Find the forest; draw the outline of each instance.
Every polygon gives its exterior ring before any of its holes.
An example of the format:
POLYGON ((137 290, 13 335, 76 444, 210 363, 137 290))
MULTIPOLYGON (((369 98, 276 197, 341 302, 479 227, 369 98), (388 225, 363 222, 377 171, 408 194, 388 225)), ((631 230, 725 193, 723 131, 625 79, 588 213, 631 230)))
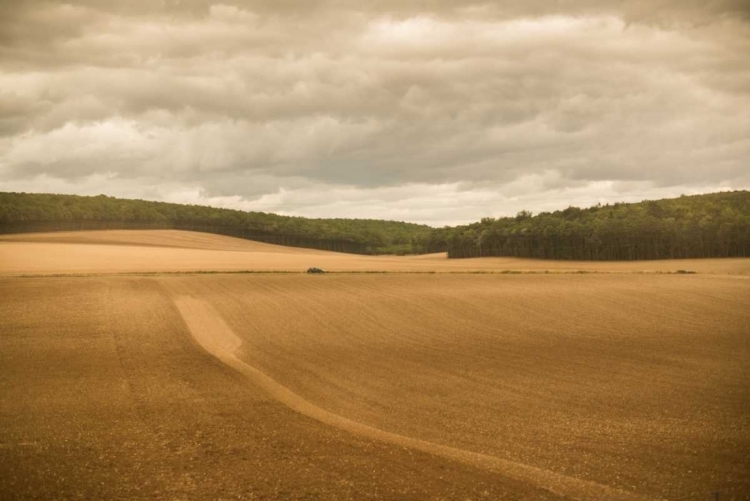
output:
POLYGON ((476 223, 433 231, 423 245, 433 248, 444 247, 452 258, 491 256, 508 256, 547 259, 582 260, 632 260, 750 256, 750 191, 734 191, 634 203, 617 203, 610 205, 598 205, 585 209, 570 207, 563 210, 535 215, 527 211, 521 211, 515 217, 485 218, 476 223))
POLYGON ((0 192, 0 233, 110 229, 175 229, 215 233, 283 245, 361 254, 408 254, 420 252, 421 247, 417 247, 432 230, 430 226, 391 221, 359 219, 314 219, 200 206, 115 198, 103 195, 89 196, 0 192))
POLYGON ((523 210, 513 217, 485 218, 478 222, 462 226, 438 228, 403 222, 361 219, 315 219, 199 206, 114 198, 103 195, 96 196, 14 193, 0 193, 0 233, 94 229, 131 229, 164 228, 209 232, 284 245, 362 254, 411 254, 447 251, 450 258, 498 256, 575 260, 623 260, 750 256, 750 191, 734 191, 642 202, 599 205, 584 209, 574 207, 535 215, 523 210))

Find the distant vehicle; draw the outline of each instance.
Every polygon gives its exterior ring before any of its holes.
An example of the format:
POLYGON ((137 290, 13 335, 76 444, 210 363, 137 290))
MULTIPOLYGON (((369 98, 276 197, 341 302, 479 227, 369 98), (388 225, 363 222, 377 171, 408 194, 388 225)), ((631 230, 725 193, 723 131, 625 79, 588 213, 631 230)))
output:
POLYGON ((324 270, 321 269, 316 267, 310 267, 309 269, 308 267, 307 273, 325 273, 324 270))

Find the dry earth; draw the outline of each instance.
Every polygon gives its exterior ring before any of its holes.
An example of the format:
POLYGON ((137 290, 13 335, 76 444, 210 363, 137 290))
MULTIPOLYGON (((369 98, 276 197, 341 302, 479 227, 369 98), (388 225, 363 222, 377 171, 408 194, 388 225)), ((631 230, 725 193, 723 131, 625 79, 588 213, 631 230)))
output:
POLYGON ((91 232, 3 237, 0 243, 0 338, 0 498, 5 499, 636 499, 711 500, 719 489, 723 499, 750 499, 750 284, 748 260, 630 263, 567 263, 503 259, 449 261, 438 256, 415 258, 353 256, 279 247, 215 236, 180 232, 91 232), (105 273, 249 269, 298 271, 309 266, 362 271, 590 270, 595 274, 244 274, 113 276, 105 273), (696 270, 698 275, 669 275, 630 272, 696 270), (20 274, 96 273, 92 276, 6 276, 20 274))
POLYGON ((209 234, 168 230, 135 231, 114 230, 108 231, 68 232, 8 235, 0 236, 0 275, 84 274, 204 271, 302 271, 314 265, 329 271, 407 271, 411 272, 532 271, 572 272, 579 271, 628 273, 633 272, 674 272, 681 269, 703 273, 750 274, 750 259, 667 260, 631 262, 607 262, 555 261, 509 258, 483 258, 450 260, 443 254, 404 257, 392 256, 364 256, 286 247, 209 234))

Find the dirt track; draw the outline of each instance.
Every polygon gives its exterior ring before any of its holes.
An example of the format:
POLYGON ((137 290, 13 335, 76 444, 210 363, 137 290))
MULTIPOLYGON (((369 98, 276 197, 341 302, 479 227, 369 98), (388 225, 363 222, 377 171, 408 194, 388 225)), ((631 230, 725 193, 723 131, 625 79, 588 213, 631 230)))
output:
POLYGON ((627 275, 476 275, 395 276, 261 277, 167 277, 162 280, 173 297, 205 297, 243 343, 240 358, 321 408, 370 426, 409 437, 484 454, 655 497, 674 493, 700 492, 702 486, 725 482, 711 477, 710 471, 723 470, 734 482, 742 479, 748 463, 738 451, 750 450, 749 419, 743 408, 750 399, 750 392, 742 383, 748 379, 747 327, 750 323, 750 281, 740 278, 627 275), (737 455, 730 459, 714 448, 719 443, 735 443, 737 455))
POLYGON ((577 499, 645 500, 650 498, 592 482, 488 455, 438 444, 378 429, 330 412, 312 403, 240 359, 238 355, 242 341, 226 324, 220 314, 205 302, 188 297, 177 297, 175 302, 192 335, 206 351, 244 375, 278 401, 299 413, 353 434, 470 464, 478 468, 488 469, 528 484, 538 486, 562 496, 577 499))
MULTIPOLYGON (((750 280, 745 276, 606 274, 580 275, 249 275, 41 277, 0 278, 0 472, 0 492, 4 498, 317 499, 556 499, 636 498, 707 499, 720 488, 724 499, 742 499, 750 490, 750 344, 750 280)), ((65 245, 107 253, 115 247, 131 253, 130 262, 149 266, 147 250, 191 250, 179 247, 132 246, 127 235, 124 242, 79 244, 31 243, 27 245, 65 245)), ((254 254, 243 246, 274 247, 229 239, 235 250, 195 249, 206 253, 254 254)), ((185 235, 166 235, 202 247, 219 245, 212 235, 203 244, 185 235)), ((743 270, 744 262, 718 263, 712 270, 743 270)), ((286 249, 287 255, 310 257, 304 249, 286 249)), ((312 252, 320 257, 377 260, 312 252)), ((55 271, 76 270, 80 260, 55 271)), ((17 265, 0 260, 3 273, 17 265)), ((14 244, 0 241, 0 255, 14 244)))

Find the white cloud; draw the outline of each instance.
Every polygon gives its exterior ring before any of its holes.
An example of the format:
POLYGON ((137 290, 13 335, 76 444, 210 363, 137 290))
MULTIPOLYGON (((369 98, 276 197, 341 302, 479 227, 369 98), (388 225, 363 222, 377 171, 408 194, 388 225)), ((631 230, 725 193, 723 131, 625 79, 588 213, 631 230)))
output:
POLYGON ((337 8, 321 3, 302 13, 263 3, 206 4, 186 2, 184 9, 161 13, 137 2, 119 12, 97 3, 95 8, 46 4, 19 11, 7 42, 0 44, 0 189, 22 186, 45 190, 78 186, 89 191, 201 202, 306 215, 391 217, 429 222, 468 220, 494 214, 495 206, 515 207, 515 197, 525 197, 526 209, 539 210, 549 200, 581 204, 607 197, 637 197, 750 186, 750 76, 748 22, 732 1, 712 8, 724 13, 705 23, 700 10, 676 8, 649 17, 646 3, 632 2, 620 7, 573 2, 567 11, 532 2, 505 5, 505 10, 439 1, 423 11, 392 5, 380 10, 347 3, 337 8))

